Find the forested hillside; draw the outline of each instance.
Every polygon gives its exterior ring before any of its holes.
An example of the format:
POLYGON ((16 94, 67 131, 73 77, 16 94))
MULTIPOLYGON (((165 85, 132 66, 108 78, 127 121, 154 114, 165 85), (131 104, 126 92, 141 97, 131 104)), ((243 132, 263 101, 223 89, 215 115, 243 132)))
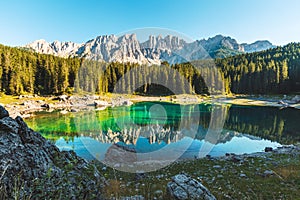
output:
POLYGON ((113 92, 117 82, 120 92, 161 95, 173 94, 169 87, 163 87, 155 83, 158 80, 168 86, 175 86, 178 93, 195 93, 199 94, 220 93, 269 94, 290 93, 299 92, 300 88, 300 43, 291 43, 289 45, 255 53, 244 54, 222 59, 212 60, 203 60, 186 63, 171 65, 164 63, 164 67, 156 66, 141 66, 137 64, 123 63, 100 63, 93 61, 85 61, 81 59, 71 58, 66 59, 50 55, 38 54, 22 49, 7 47, 0 44, 0 91, 7 94, 11 94, 15 95, 27 93, 32 93, 45 95, 50 94, 54 94, 71 93, 75 90, 77 92, 87 91, 100 93, 113 92), (187 87, 184 81, 189 83, 187 87))
POLYGON ((300 43, 292 43, 286 46, 270 49, 265 51, 247 54, 239 55, 232 57, 216 60, 216 64, 222 72, 230 85, 230 88, 233 93, 245 93, 249 94, 254 93, 264 94, 267 93, 281 93, 300 92, 300 43))
POLYGON ((74 84, 75 76, 80 66, 81 61, 77 59, 65 59, 54 56, 35 53, 20 49, 0 45, 0 91, 9 94, 21 94, 25 93, 46 94, 57 94, 69 91, 74 84))

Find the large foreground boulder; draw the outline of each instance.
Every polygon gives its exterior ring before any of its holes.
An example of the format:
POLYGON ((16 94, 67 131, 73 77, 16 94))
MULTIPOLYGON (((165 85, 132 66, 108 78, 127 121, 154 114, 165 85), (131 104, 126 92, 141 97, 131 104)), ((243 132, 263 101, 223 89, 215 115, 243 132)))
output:
POLYGON ((54 144, 42 137, 39 133, 35 132, 28 127, 21 117, 14 119, 8 116, 8 112, 0 105, 0 199, 101 199, 101 189, 105 181, 95 167, 76 155, 74 152, 61 152, 54 144))
POLYGON ((172 181, 167 184, 167 192, 170 198, 177 200, 213 200, 217 199, 209 192, 209 190, 198 181, 192 178, 186 174, 179 174, 172 177, 172 181))
POLYGON ((0 104, 0 119, 5 118, 3 117, 8 117, 9 115, 8 111, 2 106, 0 104))

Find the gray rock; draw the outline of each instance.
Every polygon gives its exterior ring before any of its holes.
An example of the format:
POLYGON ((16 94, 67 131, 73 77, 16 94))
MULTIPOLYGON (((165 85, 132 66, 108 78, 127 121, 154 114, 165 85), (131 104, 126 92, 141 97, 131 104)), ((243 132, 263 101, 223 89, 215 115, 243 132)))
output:
POLYGON ((129 106, 133 104, 130 100, 125 100, 123 103, 124 106, 129 106))
POLYGON ((265 150, 265 152, 272 152, 273 150, 273 148, 271 147, 266 147, 265 150))
POLYGON ((97 100, 98 101, 94 101, 95 108, 96 107, 102 107, 109 106, 108 102, 107 101, 97 100))
POLYGON ((145 198, 143 196, 139 195, 134 195, 136 196, 126 197, 122 197, 119 199, 124 200, 144 200, 145 198))
POLYGON ((9 115, 8 111, 2 106, 0 104, 0 119, 5 118, 3 117, 8 117, 9 115))
POLYGON ((60 191, 60 195, 64 199, 88 199, 93 196, 102 196, 99 192, 104 182, 104 180, 96 168, 92 171, 93 166, 78 156, 73 152, 60 152, 58 148, 39 134, 30 129, 20 116, 15 119, 9 118, 6 110, 0 107, 2 117, 0 121, 0 190, 1 199, 9 199, 13 198, 24 199, 29 195, 34 199, 56 199, 58 198, 53 191, 60 191), (18 189, 19 196, 15 198, 14 194, 18 189), (43 193, 46 196, 38 196, 43 193), (5 193, 1 192, 4 187, 5 193))
POLYGON ((263 174, 264 177, 266 177, 274 175, 274 172, 271 170, 265 170, 263 174))
POLYGON ((113 99, 112 100, 112 106, 129 106, 133 104, 134 103, 129 100, 122 97, 117 97, 113 99))
POLYGON ((292 103, 300 103, 300 95, 297 95, 290 100, 294 102, 292 103))
POLYGON ((66 95, 62 95, 58 97, 58 100, 61 101, 67 101, 69 97, 66 95))
POLYGON ((35 101, 27 100, 28 101, 24 101, 21 105, 26 106, 28 108, 34 108, 36 103, 35 101))
POLYGON ((189 177, 184 174, 179 174, 177 175, 172 178, 174 182, 179 183, 184 183, 189 181, 190 179, 190 177, 189 177))
POLYGON ((281 100, 277 103, 283 106, 284 107, 289 107, 289 104, 285 101, 281 100))
POLYGON ((198 181, 190 177, 189 175, 185 174, 179 174, 172 177, 172 181, 167 184, 167 192, 168 194, 171 199, 181 200, 185 200, 189 199, 193 200, 196 199, 214 200, 216 199, 209 191, 209 190, 198 181))
POLYGON ((41 107, 43 108, 50 109, 50 104, 44 103, 46 104, 42 104, 41 107))
POLYGON ((154 195, 158 196, 162 196, 163 195, 163 191, 161 190, 156 190, 154 193, 154 195))
POLYGON ((185 192, 185 189, 179 186, 175 183, 173 182, 171 182, 167 184, 168 192, 172 195, 169 195, 175 198, 173 199, 183 200, 187 200, 188 198, 188 194, 186 190, 185 192))
POLYGON ((243 173, 242 172, 239 176, 242 178, 247 178, 247 175, 243 173))
POLYGON ((37 100, 36 102, 40 104, 43 104, 45 102, 42 100, 37 100))
POLYGON ((69 111, 74 112, 78 112, 80 110, 73 108, 69 111))
POLYGON ((231 159, 232 161, 237 163, 238 162, 243 162, 244 157, 242 156, 234 155, 234 157, 233 155, 231 159))
POLYGON ((18 133, 19 125, 15 120, 10 117, 5 117, 0 120, 0 131, 5 131, 14 133, 18 133))

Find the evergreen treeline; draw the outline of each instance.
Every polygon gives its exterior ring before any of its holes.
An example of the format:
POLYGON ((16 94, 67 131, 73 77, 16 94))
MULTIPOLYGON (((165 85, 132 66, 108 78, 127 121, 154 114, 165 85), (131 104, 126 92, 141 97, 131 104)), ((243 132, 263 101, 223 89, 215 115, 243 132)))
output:
MULTIPOLYGON (((84 61, 78 72, 78 75, 75 82, 75 92, 90 92, 94 93, 95 91, 99 93, 113 92, 118 93, 125 93, 129 94, 134 93, 152 95, 165 95, 189 93, 190 94, 194 93, 201 94, 208 94, 209 92, 206 82, 202 78, 205 72, 202 73, 189 63, 182 64, 178 64, 170 66, 168 64, 159 66, 151 66, 126 63, 111 63, 107 64, 93 61, 84 61)), ((206 67, 207 74, 213 74, 208 71, 213 71, 206 67)), ((222 83, 220 77, 219 82, 222 83)))
POLYGON ((71 91, 74 84, 76 74, 81 64, 81 60, 77 59, 66 59, 57 57, 50 55, 40 54, 17 48, 14 48, 0 45, 0 91, 9 94, 17 95, 26 93, 45 94, 59 94, 71 91))
POLYGON ((9 47, 0 45, 0 91, 9 94, 17 95, 26 93, 47 94, 60 94, 64 93, 81 92, 106 93, 106 92, 135 93, 151 95, 164 95, 184 93, 201 94, 214 94, 218 93, 227 94, 231 92, 248 94, 285 93, 299 92, 300 88, 300 43, 292 43, 283 47, 279 47, 265 51, 239 55, 222 59, 210 60, 203 60, 186 63, 170 65, 164 61, 162 66, 150 66, 127 63, 104 63, 84 60, 76 58, 64 58, 56 57, 51 55, 39 54, 22 49, 9 47))
POLYGON ((279 47, 260 52, 239 55, 232 57, 216 60, 216 64, 223 74, 230 87, 231 92, 236 93, 256 94, 275 93, 283 93, 300 92, 300 43, 292 43, 283 47, 279 47))

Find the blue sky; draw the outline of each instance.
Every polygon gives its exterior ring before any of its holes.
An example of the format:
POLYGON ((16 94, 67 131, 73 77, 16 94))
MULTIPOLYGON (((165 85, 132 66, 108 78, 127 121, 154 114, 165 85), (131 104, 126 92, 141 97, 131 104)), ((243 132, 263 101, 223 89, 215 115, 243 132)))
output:
POLYGON ((0 43, 13 46, 25 44, 37 39, 45 39, 49 41, 59 40, 64 41, 84 42, 99 35, 116 34, 133 29, 147 27, 154 27, 165 28, 180 32, 185 34, 193 39, 199 39, 211 37, 218 34, 234 37, 239 42, 253 42, 257 40, 267 39, 278 45, 283 45, 290 42, 300 42, 300 1, 296 0, 71 0, 2 0, 0 3, 0 43))

